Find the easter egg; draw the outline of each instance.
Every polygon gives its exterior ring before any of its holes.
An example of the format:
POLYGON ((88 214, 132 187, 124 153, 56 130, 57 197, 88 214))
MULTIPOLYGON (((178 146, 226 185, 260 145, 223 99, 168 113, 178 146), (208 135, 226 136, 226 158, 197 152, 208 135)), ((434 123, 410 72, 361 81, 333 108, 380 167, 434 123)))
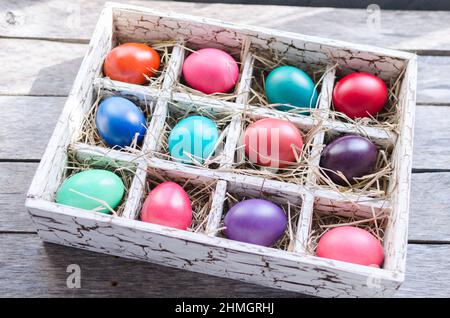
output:
POLYGON ((176 160, 186 163, 190 163, 197 161, 201 163, 213 153, 216 144, 218 140, 219 134, 217 126, 211 119, 203 116, 190 116, 177 123, 170 133, 168 141, 170 154, 176 160))
POLYGON ((340 171, 351 184, 357 182, 353 179, 373 173, 376 165, 378 152, 376 146, 368 139, 360 136, 352 135, 348 135, 336 139, 327 145, 324 149, 321 155, 320 164, 324 171, 334 183, 345 186, 348 183, 335 172, 340 171))
POLYGON ((245 154, 250 161, 263 166, 268 166, 276 168, 283 167, 296 162, 296 152, 299 156, 302 150, 303 142, 302 135, 299 129, 295 125, 288 121, 274 118, 266 118, 254 122, 247 127, 244 133, 245 154))
POLYGON ((145 134, 146 130, 146 121, 143 112, 132 102, 122 97, 106 97, 99 105, 96 115, 96 127, 101 138, 111 147, 117 146, 122 147, 129 146, 137 134, 137 142, 140 142, 145 134))
POLYGON ((121 201, 124 194, 125 187, 120 177, 110 171, 99 169, 90 169, 75 174, 66 179, 59 188, 56 193, 56 203, 62 204, 88 210, 94 210, 97 212, 110 213, 110 209, 102 203, 105 202, 111 209, 115 209, 121 201))
POLYGON ((323 170, 334 183, 345 186, 348 183, 334 172, 341 171, 351 185, 356 182, 353 178, 361 177, 373 173, 377 160, 378 153, 377 148, 369 139, 360 136, 348 135, 336 139, 327 145, 323 151, 320 160, 320 166, 326 170, 323 170))
POLYGON ((335 110, 345 114, 352 119, 357 118, 373 116, 382 110, 386 103, 388 98, 388 90, 385 83, 380 78, 368 73, 361 72, 347 75, 337 82, 333 91, 333 102, 335 110))
POLYGON ((163 182, 157 186, 150 192, 145 201, 141 213, 141 220, 147 222, 185 230, 189 227, 192 221, 192 211, 190 199, 184 189, 176 183, 172 182, 163 182))
POLYGON ((213 48, 205 48, 192 53, 185 60, 182 70, 184 79, 189 86, 206 94, 221 93, 225 93, 231 90, 236 85, 239 74, 239 69, 237 64, 231 55, 221 50, 213 48))
POLYGON ((153 77, 160 65, 160 56, 153 48, 141 43, 126 43, 113 48, 106 57, 103 67, 104 74, 111 79, 123 82, 140 85, 146 83, 147 79, 146 77, 153 77))
POLYGON ((320 238, 317 248, 316 255, 320 257, 369 266, 381 267, 384 259, 384 255, 383 248, 379 240, 366 230, 352 226, 342 226, 330 230, 320 238))
POLYGON ((227 213, 224 218, 224 224, 226 228, 224 231, 227 238, 238 241, 260 245, 269 247, 276 243, 284 233, 288 223, 286 215, 280 207, 274 203, 263 199, 248 199, 235 204, 227 213))
POLYGON ((280 110, 285 111, 293 109, 292 106, 302 108, 315 108, 317 101, 317 93, 314 82, 312 80, 303 70, 292 66, 279 66, 272 70, 266 78, 265 85, 266 95, 270 104, 287 104, 275 107, 280 110))

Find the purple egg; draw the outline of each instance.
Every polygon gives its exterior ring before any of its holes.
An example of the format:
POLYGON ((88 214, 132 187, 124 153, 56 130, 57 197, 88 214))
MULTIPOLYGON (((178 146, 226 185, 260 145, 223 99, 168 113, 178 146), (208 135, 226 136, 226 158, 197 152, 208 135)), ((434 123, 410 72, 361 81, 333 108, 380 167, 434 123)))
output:
POLYGON ((224 221, 226 237, 233 240, 260 245, 269 247, 276 243, 283 234, 287 226, 288 221, 285 213, 279 206, 269 201, 261 199, 249 199, 238 203, 231 208, 225 216, 224 221))
POLYGON ((339 176, 332 171, 341 171, 343 174, 351 184, 356 182, 353 178, 361 177, 373 173, 376 164, 378 151, 375 145, 368 139, 360 136, 352 135, 348 135, 336 139, 325 147, 321 155, 320 166, 331 171, 324 170, 324 171, 334 183, 345 186, 347 184, 344 179, 339 176))

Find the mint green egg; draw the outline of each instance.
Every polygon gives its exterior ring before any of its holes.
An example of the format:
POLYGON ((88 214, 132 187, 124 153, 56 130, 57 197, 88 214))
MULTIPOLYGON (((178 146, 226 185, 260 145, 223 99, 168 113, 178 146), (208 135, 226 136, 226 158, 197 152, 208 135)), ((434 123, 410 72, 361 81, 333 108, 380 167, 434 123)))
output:
MULTIPOLYGON (((265 83, 266 95, 270 104, 282 104, 275 108, 282 111, 287 111, 296 108, 306 108, 308 109, 316 107, 317 99, 318 95, 313 80, 302 70, 292 66, 279 66, 272 70, 267 77, 265 83)), ((305 112, 307 115, 309 112, 305 112)))
POLYGON ((99 169, 92 169, 80 172, 73 175, 64 181, 56 193, 56 203, 62 204, 88 210, 94 210, 97 212, 110 213, 110 209, 100 202, 105 202, 110 208, 115 209, 121 201, 125 191, 125 187, 120 177, 110 171, 99 169))

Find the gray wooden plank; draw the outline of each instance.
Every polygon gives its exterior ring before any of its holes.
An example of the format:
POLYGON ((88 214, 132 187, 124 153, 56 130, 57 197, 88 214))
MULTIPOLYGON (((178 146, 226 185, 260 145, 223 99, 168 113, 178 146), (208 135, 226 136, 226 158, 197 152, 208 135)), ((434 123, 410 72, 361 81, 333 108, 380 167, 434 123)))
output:
MULTIPOLYGON (((221 19, 230 21, 280 29, 336 39, 386 47, 416 50, 450 50, 450 39, 447 35, 449 30, 447 22, 450 17, 450 12, 436 11, 401 11, 389 10, 373 11, 362 9, 346 9, 251 5, 209 4, 164 1, 120 1, 124 3, 130 3, 142 5, 161 10, 167 10, 221 19)), ((9 16, 0 25, 0 35, 14 37, 41 37, 65 39, 88 39, 92 33, 96 20, 105 0, 74 0, 69 3, 56 0, 48 0, 44 2, 38 2, 31 0, 22 0, 18 1, 4 1, 0 3, 0 12, 6 12, 9 16)))
MULTIPOLYGON (((303 295, 207 275, 190 272, 137 261, 119 258, 40 242, 36 235, 28 234, 1 234, 0 239, 0 280, 2 284, 0 296, 7 297, 151 297, 299 297, 303 295), (81 289, 68 289, 66 283, 67 277, 66 268, 71 264, 80 265, 81 275, 81 289)), ((395 295, 401 297, 448 297, 450 290, 450 267, 442 265, 448 263, 450 252, 450 245, 419 245, 409 244, 408 252, 406 281, 395 295)))
POLYGON ((416 109, 416 116, 414 136, 413 168, 418 169, 450 169, 450 107, 428 106, 418 106, 416 109))
POLYGON ((0 278, 1 284, 0 297, 75 297, 165 297, 242 297, 246 296, 259 297, 297 297, 297 294, 249 284, 244 284, 231 280, 164 267, 147 263, 134 261, 50 244, 42 244, 36 235, 9 235, 2 234, 0 238, 0 278), (67 276, 66 269, 69 264, 76 264, 80 266, 81 272, 81 289, 69 289, 66 284, 67 276))
MULTIPOLYGON (((43 96, 52 95, 63 96, 68 94, 79 67, 87 45, 83 44, 65 43, 39 40, 17 39, 0 39, 0 44, 3 48, 0 52, 0 60, 4 61, 4 71, 0 76, 0 95, 24 95, 43 96), (31 59, 29 50, 32 46, 33 54, 31 59)), ((419 104, 443 104, 450 105, 450 56, 420 56, 418 60, 418 89, 417 98, 419 104)))
POLYGON ((60 97, 0 96, 0 109, 2 113, 0 117, 0 159, 39 159, 42 155, 64 105, 66 97, 60 97))
MULTIPOLYGON (((412 181, 410 219, 409 240, 415 242, 422 241, 426 242, 431 241, 445 242, 450 243, 450 212, 450 201, 447 199, 450 186, 450 172, 443 173, 421 173, 413 174, 412 181)), ((26 193, 30 182, 38 163, 0 162, 0 232, 10 231, 15 232, 27 232, 34 231, 35 228, 24 206, 26 193)))
POLYGON ((0 95, 67 95, 69 92, 85 52, 87 48, 87 44, 79 44, 32 40, 0 39, 0 61, 2 61, 2 73, 0 76, 0 95))
POLYGON ((38 164, 36 163, 14 163, 0 162, 0 218, 0 232, 8 231, 15 232, 35 232, 35 227, 29 215, 24 206, 25 202, 26 193, 38 164))

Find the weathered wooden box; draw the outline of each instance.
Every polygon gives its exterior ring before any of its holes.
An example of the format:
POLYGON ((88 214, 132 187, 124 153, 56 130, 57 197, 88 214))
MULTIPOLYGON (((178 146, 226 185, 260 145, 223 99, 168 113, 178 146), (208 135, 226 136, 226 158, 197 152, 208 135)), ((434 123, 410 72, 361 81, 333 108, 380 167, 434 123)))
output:
POLYGON ((156 12, 146 8, 108 3, 102 12, 70 94, 29 190, 26 204, 41 238, 46 241, 119 256, 131 258, 313 295, 329 297, 386 295, 398 288, 404 279, 406 251, 416 82, 416 58, 413 54, 341 42, 337 41, 177 14, 156 12), (305 132, 319 125, 325 128, 312 136, 309 164, 304 184, 267 178, 256 174, 240 173, 235 170, 238 146, 244 118, 282 117, 293 122, 305 132), (389 154, 391 170, 385 196, 364 195, 364 191, 338 192, 318 181, 316 168, 323 143, 332 134, 355 133, 369 137, 389 154), (282 57, 291 64, 308 69, 327 69, 320 86, 319 115, 305 116, 281 112, 249 102, 255 77, 256 52, 266 52, 282 57), (372 220, 382 215, 385 221, 382 228, 385 259, 382 269, 317 258, 310 246, 316 213, 341 216, 356 220, 372 220), (281 204, 292 204, 296 217, 291 219, 290 234, 285 249, 261 247, 222 238, 220 229, 222 217, 226 212, 228 192, 243 196, 267 196, 281 204), (220 159, 215 167, 201 167, 174 162, 158 155, 162 151, 161 136, 165 133, 166 121, 175 104, 178 112, 206 109, 212 114, 229 118, 226 128, 226 138, 220 159), (127 169, 131 175, 129 187, 119 215, 108 215, 61 205, 54 203, 55 192, 68 173, 69 158, 97 165, 127 169), (156 174, 170 180, 189 182, 195 185, 207 184, 211 188, 209 202, 210 211, 196 231, 183 231, 139 221, 140 208, 147 191, 144 181, 156 174), (80 141, 85 119, 97 97, 111 94, 124 96, 149 108, 149 128, 141 148, 132 151, 116 150, 80 141), (398 83, 393 94, 395 101, 395 121, 381 126, 370 121, 355 123, 331 116, 331 93, 337 77, 353 71, 366 71, 376 74, 386 81, 398 83), (197 49, 203 47, 219 47, 235 55, 241 64, 241 73, 234 98, 226 99, 203 95, 184 90, 179 84, 182 63, 188 48, 197 49), (145 42, 174 41, 161 80, 154 85, 140 86, 112 81, 102 75, 102 64, 107 53, 117 44, 130 41, 145 42))

